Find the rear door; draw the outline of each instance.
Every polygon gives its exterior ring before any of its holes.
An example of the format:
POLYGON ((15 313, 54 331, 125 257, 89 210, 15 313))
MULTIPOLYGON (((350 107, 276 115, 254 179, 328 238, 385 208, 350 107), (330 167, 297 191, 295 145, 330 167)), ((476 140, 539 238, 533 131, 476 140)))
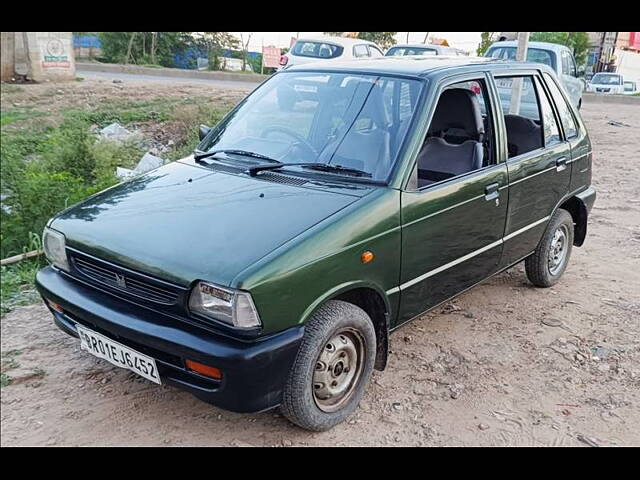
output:
POLYGON ((568 191, 570 180, 571 148, 569 143, 563 138, 555 112, 548 94, 545 90, 539 72, 521 73, 523 74, 494 74, 495 82, 502 86, 501 91, 502 114, 499 119, 504 123, 508 148, 509 203, 505 228, 501 268, 513 264, 533 252, 539 242, 553 210, 568 191), (513 87, 507 94, 507 85, 513 87))

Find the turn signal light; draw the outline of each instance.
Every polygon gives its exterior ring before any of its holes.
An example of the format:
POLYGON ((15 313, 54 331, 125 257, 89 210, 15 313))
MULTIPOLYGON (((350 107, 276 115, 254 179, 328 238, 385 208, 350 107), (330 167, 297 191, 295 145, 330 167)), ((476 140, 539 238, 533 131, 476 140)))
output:
POLYGON ((185 363, 188 369, 195 372, 208 377, 218 380, 222 380, 222 373, 220 369, 187 359, 186 358, 185 363))
POLYGON ((47 300, 47 302, 51 308, 59 313, 64 314, 64 309, 58 304, 50 300, 47 300))
POLYGON ((367 263, 371 262, 374 258, 374 254, 370 251, 366 251, 361 254, 361 259, 362 263, 367 263))

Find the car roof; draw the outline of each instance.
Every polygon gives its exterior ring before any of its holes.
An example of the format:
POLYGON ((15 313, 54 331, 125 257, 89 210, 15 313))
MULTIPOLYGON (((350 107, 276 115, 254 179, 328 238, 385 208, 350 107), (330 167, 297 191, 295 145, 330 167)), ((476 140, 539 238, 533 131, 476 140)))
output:
POLYGON ((326 43, 330 43, 342 46, 349 46, 357 44, 368 44, 377 45, 373 42, 366 40, 356 38, 336 37, 326 36, 324 37, 305 37, 297 39, 296 43, 299 42, 307 42, 326 43))
POLYGON ((337 71, 380 74, 415 76, 423 76, 433 71, 461 67, 472 67, 503 66, 510 69, 520 66, 537 70, 543 68, 547 71, 553 71, 540 63, 507 61, 484 57, 458 56, 417 56, 411 55, 409 56, 390 56, 367 58, 352 60, 338 60, 330 62, 315 62, 289 67, 283 72, 292 71, 337 71))
MULTIPOLYGON (((556 43, 542 42, 530 41, 532 42, 528 42, 528 48, 536 48, 546 50, 552 50, 556 51, 558 50, 569 49, 565 45, 557 44, 556 43)), ((495 42, 488 48, 499 47, 517 47, 518 42, 515 39, 510 41, 503 41, 495 42)))

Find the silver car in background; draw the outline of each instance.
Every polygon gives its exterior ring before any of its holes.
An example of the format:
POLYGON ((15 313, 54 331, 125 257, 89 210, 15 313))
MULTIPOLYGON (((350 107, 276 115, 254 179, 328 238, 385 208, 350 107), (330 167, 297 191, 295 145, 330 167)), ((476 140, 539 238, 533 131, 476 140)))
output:
POLYGON ((434 55, 457 56, 459 55, 458 50, 454 48, 445 46, 429 44, 398 44, 389 48, 385 54, 385 56, 396 56, 419 55, 434 55))
MULTIPOLYGON (((578 69, 571 50, 566 46, 558 44, 543 42, 529 42, 526 61, 546 64, 552 68, 555 72, 562 85, 565 89, 572 103, 579 109, 581 106, 583 93, 585 88, 584 73, 583 69, 578 69)), ((504 60, 515 60, 517 48, 517 41, 500 41, 492 44, 485 53, 484 56, 504 60)))
POLYGON ((587 92, 601 94, 624 94, 624 80, 622 74, 614 73, 601 72, 595 74, 591 79, 587 86, 587 92))

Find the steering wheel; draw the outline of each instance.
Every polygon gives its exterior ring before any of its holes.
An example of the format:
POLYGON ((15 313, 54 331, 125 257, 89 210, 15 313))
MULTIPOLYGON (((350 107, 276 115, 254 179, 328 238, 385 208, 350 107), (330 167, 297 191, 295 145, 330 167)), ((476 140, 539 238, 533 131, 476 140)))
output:
POLYGON ((265 138, 272 133, 281 133, 289 136, 295 139, 297 143, 292 144, 287 153, 288 154, 292 149, 296 147, 300 147, 308 153, 314 159, 318 157, 318 153, 314 146, 306 139, 296 132, 286 127, 282 126, 273 126, 269 127, 262 131, 261 137, 265 138))

